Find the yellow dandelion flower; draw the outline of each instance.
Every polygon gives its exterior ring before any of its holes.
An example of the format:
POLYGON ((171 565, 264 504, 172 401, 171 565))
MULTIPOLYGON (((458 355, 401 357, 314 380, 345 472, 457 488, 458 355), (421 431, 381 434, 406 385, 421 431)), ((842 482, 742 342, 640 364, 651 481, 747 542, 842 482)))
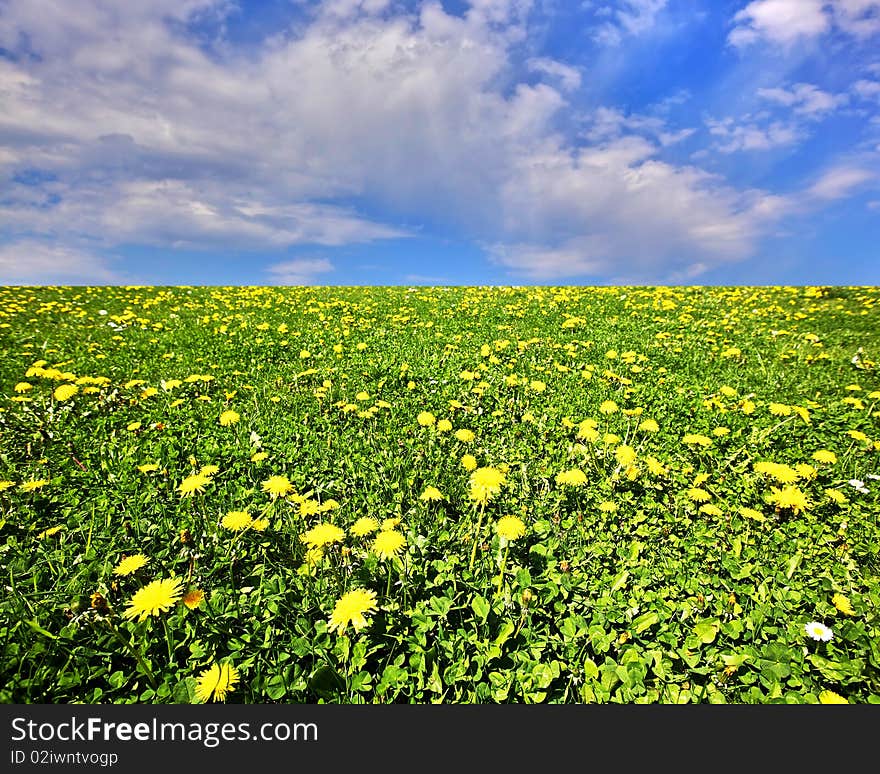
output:
POLYGON ((211 478, 201 473, 197 473, 186 477, 178 487, 179 493, 183 496, 193 496, 196 492, 200 493, 204 491, 205 486, 211 482, 211 478))
POLYGON ((685 434, 682 438, 682 442, 689 445, 697 445, 705 447, 712 445, 712 440, 708 437, 702 434, 685 434))
POLYGON ((804 480, 811 480, 816 477, 818 471, 812 466, 806 463, 797 463, 794 467, 799 477, 804 480))
POLYGON ((0 481, 0 492, 4 491, 15 486, 15 482, 6 480, 2 480, 4 481, 0 481))
POLYGON ((618 506, 616 503, 609 501, 604 501, 598 505, 599 511, 605 513, 614 513, 618 510, 618 506))
POLYGON ((666 467, 658 460, 654 456, 650 456, 645 459, 645 463, 650 473, 655 476, 660 476, 664 475, 668 472, 666 467))
POLYGON ((659 426, 657 422, 653 419, 644 419, 639 425, 638 428, 640 431, 653 433, 659 431, 659 426))
POLYGON ((269 519, 265 518, 259 519, 254 519, 251 524, 251 529, 259 532, 263 532, 268 528, 269 524, 269 519))
POLYGON ((581 486, 587 484, 587 478, 583 471, 578 468, 574 468, 562 471, 556 475, 556 483, 560 485, 569 486, 581 486))
POLYGON ((205 595, 203 590, 197 589, 191 589, 186 592, 182 598, 183 604, 190 610, 197 609, 204 599, 205 595))
POLYGON ((228 426, 236 424, 240 419, 240 415, 235 411, 230 409, 222 412, 219 417, 219 422, 221 426, 228 426))
POLYGON ((745 517, 760 522, 766 521, 766 517, 758 510, 748 507, 743 506, 738 509, 738 512, 745 517))
POLYGON ((417 420, 418 424, 425 427, 430 426, 435 424, 436 420, 435 416, 431 412, 425 411, 421 411, 417 416, 417 420))
POLYGON ((695 502, 706 502, 711 499, 711 494, 702 488, 692 487, 686 491, 686 496, 691 500, 695 502))
POLYGON ((754 471, 761 474, 767 475, 784 484, 790 484, 796 482, 800 476, 797 471, 793 468, 785 464, 774 463, 767 461, 761 461, 753 465, 754 471))
POLYGON ((787 416, 791 414, 791 407, 787 405, 775 402, 771 402, 768 406, 768 410, 775 416, 787 416))
POLYGON ((33 385, 27 382, 18 382, 14 387, 14 391, 17 393, 24 393, 31 390, 33 387, 33 385))
POLYGON ((365 615, 376 610, 376 595, 374 591, 362 588, 357 588, 343 595, 336 603, 329 620, 328 631, 343 634, 349 624, 357 631, 369 625, 365 615))
POLYGON ((475 434, 471 430, 464 428, 459 428, 454 434, 456 439, 462 442, 467 443, 472 442, 475 438, 475 434))
POLYGON ((781 489, 774 487, 771 488, 771 494, 768 499, 770 503, 781 509, 788 509, 796 514, 810 507, 810 503, 803 492, 795 486, 786 486, 781 489))
POLYGON ((464 467, 466 471, 471 472, 476 469, 478 464, 476 459, 473 455, 469 454, 462 455, 461 462, 462 466, 464 467))
POLYGON ((159 465, 154 463, 149 463, 138 466, 137 469, 142 473, 147 473, 155 471, 159 469, 159 465))
POLYGON ((504 516, 497 521, 496 527, 499 537, 509 541, 515 540, 525 535, 526 527, 523 521, 515 516, 504 516))
POLYGON ((631 465, 637 459, 637 453, 631 446, 624 444, 617 447, 615 451, 615 457, 619 465, 626 467, 631 465))
POLYGON ((839 593, 835 593, 832 598, 832 603, 839 612, 849 616, 854 616, 855 612, 849 599, 844 595, 839 593))
POLYGON ((849 503, 848 499, 843 493, 839 491, 834 489, 829 488, 825 490, 826 496, 837 504, 842 505, 849 503))
POLYGON ((45 479, 40 479, 38 480, 33 480, 20 484, 19 487, 20 491, 29 492, 34 491, 42 488, 49 484, 51 480, 45 479))
POLYGON ((442 419, 437 422, 436 426, 437 432, 447 432, 451 431, 453 426, 451 421, 447 419, 442 419))
POLYGON ((501 491, 501 486, 506 482, 506 477, 504 473, 496 467, 479 467, 473 471, 470 476, 470 498, 476 502, 484 504, 501 491))
POLYGON ((381 559, 389 559, 394 557, 405 547, 406 543, 404 535, 395 529, 379 531, 372 545, 372 551, 381 559))
POLYGON ((251 456, 250 460, 253 462, 260 462, 268 458, 268 453, 260 451, 261 452, 256 452, 251 456))
POLYGON ((219 466, 211 464, 202 466, 199 470, 199 474, 204 476, 211 477, 219 472, 219 466))
POLYGON ((294 490, 293 486, 286 475, 274 475, 262 482, 262 491, 268 493, 274 498, 287 495, 294 490))
POLYGON ((139 421, 135 421, 130 423, 126 426, 127 431, 132 432, 139 430, 142 426, 142 423, 139 421))
POLYGON ((47 529, 37 534, 37 539, 42 539, 56 534, 64 528, 63 525, 59 525, 47 529))
POLYGON ((340 527, 327 522, 318 524, 300 536, 300 540, 311 548, 320 548, 333 543, 342 541, 346 535, 340 527))
POLYGON ((715 505, 710 503, 706 503, 699 507, 699 512, 711 516, 721 516, 723 513, 723 511, 715 505))
POLYGON ((229 663, 215 664, 203 671, 198 677, 195 692, 198 699, 203 702, 212 701, 224 701, 228 692, 232 691, 239 680, 239 674, 237 669, 229 663))
POLYGON ((615 401, 611 400, 606 400, 602 402, 599 408, 600 413, 606 415, 610 415, 615 413, 619 410, 619 406, 615 401))
POLYGON ((439 501, 445 499, 440 491, 440 490, 433 486, 428 486, 420 496, 420 500, 431 502, 432 501, 439 501))
POLYGON ((79 392, 79 387, 73 384, 64 384, 57 387, 53 392, 54 399, 60 402, 65 401, 71 398, 79 392))
POLYGON ((388 530, 392 530, 399 526, 401 522, 401 517, 391 517, 383 520, 380 526, 380 530, 384 531, 388 530))
POLYGON ((819 695, 818 699, 820 704, 849 704, 848 700, 831 690, 823 690, 819 695))
POLYGON ((351 526, 350 531, 355 537, 364 537, 378 530, 379 526, 379 522, 375 518, 369 517, 361 517, 351 526))
POLYGON ((871 439, 864 433, 860 431, 856 430, 848 430, 847 433, 853 439, 863 443, 870 443, 871 439))
POLYGON ((825 449, 822 450, 818 450, 812 454, 812 458, 814 461, 825 464, 834 464, 838 461, 835 452, 825 449))
POLYGON ((365 391, 361 391, 356 394, 355 399, 358 401, 366 401, 370 399, 370 394, 365 391))
POLYGON ((742 402, 741 409, 742 412, 747 415, 751 415, 755 411, 756 405, 753 401, 747 399, 742 402))
POLYGON ((123 576, 132 574, 143 567, 148 563, 149 559, 141 554, 137 554, 129 556, 124 556, 113 570, 114 575, 123 576))
POLYGON ((252 525, 253 520, 249 513, 245 511, 232 511, 225 514, 221 521, 221 526, 232 531, 240 531, 246 529, 252 525))
POLYGON ((122 613, 125 619, 136 619, 143 622, 148 616, 156 616, 172 607, 182 596, 181 580, 177 577, 153 581, 136 592, 130 601, 128 609, 122 613))

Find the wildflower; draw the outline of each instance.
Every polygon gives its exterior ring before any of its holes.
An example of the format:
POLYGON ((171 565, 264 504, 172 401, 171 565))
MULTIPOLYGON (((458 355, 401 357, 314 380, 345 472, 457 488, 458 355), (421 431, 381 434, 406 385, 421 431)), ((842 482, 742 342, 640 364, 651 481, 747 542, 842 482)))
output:
POLYGON ((611 400, 606 400, 602 402, 599 408, 600 413, 606 415, 610 415, 616 413, 619 409, 618 405, 615 401, 611 400))
POLYGON ((210 464, 202 466, 199 470, 199 474, 205 476, 210 477, 214 475, 219 471, 219 467, 216 465, 210 464))
POLYGON ((182 599, 183 604, 190 610, 197 609, 203 600, 205 595, 203 591, 199 589, 191 589, 185 593, 182 599))
POLYGON ((424 427, 427 427, 435 424, 436 420, 435 416, 431 413, 427 411, 421 411, 417 416, 417 420, 418 424, 424 427))
POLYGON ((227 693, 233 690, 239 679, 239 673, 235 667, 227 663, 220 664, 214 663, 211 667, 202 672, 197 679, 197 683, 195 691, 197 698, 204 703, 212 699, 216 702, 225 700, 227 693))
POLYGON ((500 492, 501 486, 505 483, 506 477, 502 471, 493 467, 481 467, 474 470, 470 476, 470 498, 479 503, 485 503, 500 492))
POLYGON ((15 486, 15 482, 6 480, 2 480, 4 481, 0 481, 0 491, 4 491, 14 486, 15 486))
POLYGON ((630 445, 619 445, 615 451, 615 458, 620 465, 625 467, 631 465, 636 459, 637 455, 635 450, 630 445))
POLYGON ((690 487, 686 492, 687 497, 694 502, 706 502, 711 499, 711 494, 702 488, 694 487, 690 487))
POLYGON ((269 520, 266 518, 262 518, 253 520, 251 524, 251 528, 256 531, 261 532, 265 531, 269 525, 269 520))
POLYGON ((420 496, 420 499, 424 501, 438 501, 444 499, 442 493, 435 486, 428 486, 420 496))
POLYGON ((401 522, 401 517, 391 517, 385 519, 381 522, 380 529, 383 531, 390 530, 394 530, 401 522))
POLYGON ((765 461, 757 462, 753 467, 755 472, 767 475, 784 484, 790 484, 796 481, 800 477, 796 470, 787 465, 765 461))
POLYGON ((211 482, 210 477, 201 473, 197 473, 186 477, 178 487, 178 490, 183 497, 190 496, 197 492, 202 493, 206 485, 211 482))
POLYGON ((240 415, 233 410, 226 410, 221 413, 219 417, 219 422, 221 426, 227 426, 236 424, 240 420, 240 415))
POLYGON ((836 592, 832 597, 832 602, 836 609, 845 615, 852 616, 856 614, 852 607, 850 600, 844 595, 836 592))
POLYGON ((850 437, 857 441, 864 443, 870 443, 870 438, 864 433, 860 431, 856 430, 848 430, 847 433, 850 437))
POLYGON ((653 419, 645 419, 639 424, 638 428, 640 431, 653 433, 659 431, 659 426, 657 422, 653 419))
POLYGON ((866 486, 864 482, 860 480, 856 479, 852 479, 847 482, 849 486, 850 486, 860 493, 863 494, 868 494, 870 491, 866 486))
POLYGON ((449 432, 453 426, 451 422, 447 419, 442 419, 438 421, 437 420, 436 429, 438 433, 449 432))
POLYGON ((159 465, 154 463, 149 463, 138 466, 137 469, 142 473, 147 473, 152 472, 158 470, 159 465))
POLYGON ((826 496, 837 504, 842 505, 846 504, 849 502, 845 495, 841 492, 831 488, 825 490, 826 496))
POLYGON ((741 409, 744 414, 750 415, 754 412, 756 405, 752 400, 747 399, 742 402, 741 409))
POLYGON ((477 465, 477 460, 473 455, 469 454, 462 455, 461 462, 462 466, 468 471, 470 472, 476 469, 477 465))
POLYGON ((293 491, 293 486, 287 477, 283 475, 273 475, 262 483, 262 490, 275 498, 286 495, 293 491))
POLYGON ((125 619, 136 619, 143 622, 148 616, 156 616, 172 607, 182 596, 181 582, 180 578, 169 578, 154 581, 137 591, 130 601, 128 609, 122 614, 125 619))
POLYGON ((771 402, 768 406, 770 413, 776 416, 787 416, 791 414, 791 407, 787 405, 774 402, 771 402))
POLYGON ((260 451, 261 452, 255 452, 250 458, 252 462, 260 462, 268 458, 268 453, 260 451))
POLYGON ((687 434, 682 437, 682 442, 689 445, 698 445, 706 447, 712 445, 712 440, 707 436, 700 434, 687 434))
POLYGON ((819 695, 818 699, 820 704, 849 704, 847 699, 830 690, 823 690, 819 695))
POLYGON ((356 632, 368 625, 365 615, 376 610, 376 595, 374 591, 362 588, 357 588, 345 594, 337 601, 329 620, 328 631, 342 634, 350 623, 356 632))
POLYGON ((609 501, 604 501, 598 505, 599 511, 605 513, 614 513, 618 510, 618 506, 616 503, 609 501))
POLYGON ((471 430, 464 428, 459 428, 454 434, 456 439, 462 442, 467 443, 471 442, 475 439, 475 434, 471 430))
POLYGON ((240 531, 245 529, 252 525, 253 520, 249 513, 245 511, 230 511, 221 519, 221 527, 234 531, 240 531))
POLYGON ((53 395, 54 399, 60 402, 65 401, 71 398, 79 392, 79 388, 75 385, 71 384, 63 384, 54 389, 53 395))
POLYGON ((509 541, 513 541, 524 535, 526 530, 524 522, 516 516, 504 516, 496 522, 496 527, 499 537, 509 541))
POLYGON ((810 504, 805 495, 797 487, 791 486, 787 486, 781 489, 772 486, 769 502, 781 509, 789 509, 796 514, 810 507, 810 504))
POLYGON ((833 630, 819 622, 811 621, 804 626, 806 635, 817 641, 827 642, 833 638, 833 630))
POLYGON ((124 556, 114 569, 113 572, 115 575, 124 576, 132 574, 143 567, 148 563, 149 559, 141 554, 136 554, 129 556, 124 556))
POLYGON ((19 484, 19 488, 21 491, 28 492, 34 491, 42 488, 51 482, 47 479, 42 479, 38 480, 33 480, 19 484))
POLYGON ((49 537, 57 533, 63 529, 63 525, 59 525, 47 529, 41 532, 37 535, 37 539, 42 539, 46 537, 49 537))
POLYGON ((351 526, 350 531, 355 537, 364 537, 374 532, 379 528, 379 524, 377 520, 371 517, 361 517, 351 526))
POLYGON ((556 476, 556 483, 560 485, 575 486, 581 486, 587 483, 587 478, 583 471, 578 468, 574 468, 559 472, 556 476))
POLYGON ((343 530, 339 527, 330 523, 323 522, 317 525, 300 536, 300 540, 311 548, 320 548, 333 543, 342 541, 345 535, 343 530))
POLYGON ((812 454, 812 459, 820 463, 830 464, 834 464, 838 461, 835 453, 829 450, 818 450, 812 454))
POLYGON ((14 387, 14 391, 18 393, 23 393, 31 390, 34 386, 27 382, 18 382, 14 387))
POLYGON ((715 505, 710 503, 706 503, 699 507, 699 512, 711 516, 721 516, 723 513, 723 511, 715 505))
POLYGON ((405 545, 405 539, 403 534, 393 529, 380 531, 373 542, 372 549, 380 559, 389 559, 394 557, 405 545))
POLYGON ((739 513, 746 518, 761 522, 766 521, 766 517, 758 510, 743 506, 738 509, 739 513))
POLYGON ((370 394, 365 391, 361 391, 356 394, 355 399, 358 401, 366 401, 370 399, 370 394))
POLYGON ((658 460, 652 456, 646 457, 645 463, 650 473, 655 476, 659 476, 664 475, 668 472, 666 467, 658 460))

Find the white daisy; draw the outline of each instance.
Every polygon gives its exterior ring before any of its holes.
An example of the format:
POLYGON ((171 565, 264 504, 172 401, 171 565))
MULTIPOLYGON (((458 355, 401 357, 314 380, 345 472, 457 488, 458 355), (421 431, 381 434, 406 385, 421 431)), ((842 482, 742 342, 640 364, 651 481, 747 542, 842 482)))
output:
POLYGON ((805 627, 805 632, 808 636, 817 641, 830 641, 833 637, 833 631, 822 623, 813 621, 806 624, 805 627))

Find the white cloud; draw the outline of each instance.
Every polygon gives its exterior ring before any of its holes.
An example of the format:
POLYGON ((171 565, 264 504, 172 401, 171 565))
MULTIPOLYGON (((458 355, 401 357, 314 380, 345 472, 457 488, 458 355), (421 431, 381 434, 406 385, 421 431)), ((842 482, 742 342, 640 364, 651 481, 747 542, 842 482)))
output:
POLYGON ((309 285, 316 284, 317 276, 335 271, 335 266, 326 258, 299 258, 270 265, 266 270, 270 277, 273 284, 282 285, 309 285))
POLYGON ((581 85, 581 74, 578 69, 549 58, 540 57, 528 59, 526 63, 529 70, 547 75, 558 79, 561 89, 566 92, 575 90, 581 85))
POLYGON ((638 36, 646 33, 654 28, 658 15, 666 8, 668 0, 617 0, 616 5, 601 5, 598 11, 599 16, 607 16, 610 20, 600 25, 594 33, 595 39, 609 45, 618 45, 628 36, 638 36))
POLYGON ((856 189, 870 180, 876 179, 876 174, 867 169, 848 165, 840 165, 827 170, 813 185, 808 188, 806 193, 808 197, 824 201, 831 201, 847 197, 856 189))
POLYGON ((818 38, 835 28, 858 39, 866 39, 880 32, 880 0, 754 0, 733 16, 734 26, 727 39, 733 46, 746 46, 764 40, 787 47, 797 43, 818 38))
POLYGON ((789 88, 762 88, 757 90, 757 96, 769 102, 792 108, 795 114, 811 118, 822 117, 848 102, 848 96, 844 94, 835 95, 820 89, 815 85, 804 83, 798 83, 789 88))
POLYGON ((743 151, 767 151, 796 144, 806 136, 802 129, 793 124, 776 121, 763 125, 746 119, 744 123, 736 123, 730 118, 719 120, 707 119, 706 124, 711 134, 719 139, 714 148, 722 153, 728 154, 743 151))
POLYGON ((853 84, 852 91, 860 98, 864 100, 876 100, 880 99, 880 81, 864 79, 860 79, 853 84))
MULTIPOLYGON (((533 58, 529 65, 549 82, 516 83, 516 58, 530 2, 479 0, 462 17, 446 13, 439 2, 427 2, 406 13, 380 2, 338 3, 244 53, 225 42, 198 45, 184 33, 188 13, 223 15, 227 3, 198 0, 117 6, 96 0, 70 4, 58 1, 37 11, 31 0, 8 0, 0 12, 0 46, 24 54, 15 62, 0 59, 0 141, 4 145, 0 226, 9 235, 49 234, 68 244, 183 246, 262 251, 300 245, 331 246, 406 236, 425 222, 451 227, 492 248, 495 261, 528 277, 613 270, 625 259, 633 275, 659 280, 701 262, 708 267, 747 255, 783 207, 765 191, 739 191, 697 168, 659 161, 661 148, 692 133, 655 117, 596 110, 593 134, 568 142, 557 127, 580 72, 552 59, 533 58), (25 169, 41 169, 41 179, 22 183, 14 175, 25 169), (358 210, 366 201, 379 217, 358 210)), ((634 35, 663 9, 663 2, 618 5, 617 24, 634 35)), ((305 282, 333 270, 318 259, 296 259, 270 275, 305 282)), ((755 140, 732 138, 744 146, 755 140)))
POLYGON ((0 245, 0 285, 36 285, 55 284, 74 285, 119 284, 127 281, 125 277, 113 269, 105 259, 89 251, 32 240, 21 240, 0 245))

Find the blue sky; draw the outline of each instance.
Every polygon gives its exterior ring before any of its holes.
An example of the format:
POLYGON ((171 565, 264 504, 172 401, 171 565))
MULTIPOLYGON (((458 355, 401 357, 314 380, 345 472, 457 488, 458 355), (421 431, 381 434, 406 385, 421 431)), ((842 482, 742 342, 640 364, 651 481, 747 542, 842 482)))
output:
POLYGON ((154 0, 146 4, 104 0, 0 0, 0 281, 4 284, 247 284, 388 285, 409 284, 880 284, 880 0, 467 0, 420 2, 413 0, 154 0))

